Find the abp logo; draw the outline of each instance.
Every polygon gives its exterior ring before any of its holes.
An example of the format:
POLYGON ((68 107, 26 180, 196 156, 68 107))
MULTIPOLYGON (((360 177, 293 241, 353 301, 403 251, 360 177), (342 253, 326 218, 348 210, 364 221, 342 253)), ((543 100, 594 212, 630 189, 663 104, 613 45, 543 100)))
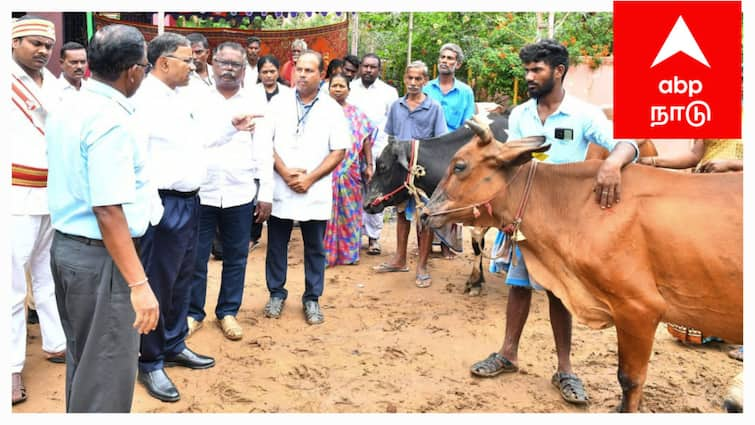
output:
POLYGON ((741 1, 678 1, 658 2, 636 1, 615 1, 614 6, 614 137, 619 138, 741 138, 742 78, 742 22, 741 1))

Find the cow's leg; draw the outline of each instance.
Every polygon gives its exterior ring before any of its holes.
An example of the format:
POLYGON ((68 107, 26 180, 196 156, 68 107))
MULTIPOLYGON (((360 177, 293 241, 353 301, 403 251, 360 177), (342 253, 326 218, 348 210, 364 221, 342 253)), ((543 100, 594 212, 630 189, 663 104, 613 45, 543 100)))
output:
POLYGON ((662 299, 654 302, 635 300, 630 303, 622 302, 623 305, 621 311, 617 311, 614 318, 617 331, 619 360, 618 380, 622 390, 622 400, 618 410, 622 412, 634 412, 638 411, 647 374, 648 365, 654 340, 655 331, 659 323, 664 307, 662 299))
POLYGON ((464 292, 469 294, 469 296, 477 296, 480 294, 484 280, 483 265, 484 239, 485 233, 488 228, 484 228, 474 227, 471 232, 472 240, 472 245, 475 257, 473 264, 472 271, 466 283, 464 292))

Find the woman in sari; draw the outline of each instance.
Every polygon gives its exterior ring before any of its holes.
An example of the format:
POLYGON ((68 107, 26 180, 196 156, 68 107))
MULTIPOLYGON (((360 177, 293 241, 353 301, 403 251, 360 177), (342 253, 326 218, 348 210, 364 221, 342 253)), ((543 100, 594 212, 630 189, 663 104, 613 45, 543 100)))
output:
POLYGON ((350 90, 349 81, 342 73, 332 75, 329 81, 329 94, 343 107, 345 118, 349 121, 352 137, 352 145, 343 160, 332 174, 333 201, 332 216, 327 225, 324 241, 328 266, 343 264, 357 264, 359 260, 360 237, 362 225, 362 186, 371 180, 373 159, 371 152, 372 136, 375 130, 374 126, 364 113, 354 106, 345 102, 350 90))

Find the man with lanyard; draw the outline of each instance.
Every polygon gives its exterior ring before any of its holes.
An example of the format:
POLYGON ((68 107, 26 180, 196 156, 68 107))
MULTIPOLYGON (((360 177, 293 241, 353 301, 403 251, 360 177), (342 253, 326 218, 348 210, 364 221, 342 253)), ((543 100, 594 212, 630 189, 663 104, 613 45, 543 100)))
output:
MULTIPOLYGON (((140 256, 151 285, 161 306, 161 314, 156 331, 142 337, 139 360, 139 381, 144 384, 149 394, 162 401, 173 402, 180 399, 179 392, 164 370, 164 366, 181 366, 193 369, 205 369, 213 366, 215 362, 213 358, 197 354, 186 346, 185 339, 188 333, 187 318, 191 285, 194 271, 200 212, 199 187, 206 177, 205 153, 203 145, 208 145, 203 134, 211 125, 199 126, 194 117, 195 104, 179 94, 176 88, 187 86, 194 69, 189 39, 168 31, 151 40, 148 47, 148 59, 153 68, 133 99, 136 110, 135 119, 146 133, 155 184, 158 190, 164 211, 162 219, 150 226, 141 241, 140 256)), ((235 129, 229 120, 225 123, 229 136, 240 130, 246 130, 252 118, 235 117, 235 129)))
MULTIPOLYGON (((363 55, 360 66, 360 78, 351 82, 351 91, 346 101, 356 106, 365 113, 372 122, 377 130, 377 134, 373 135, 372 158, 377 159, 387 143, 387 136, 384 131, 386 119, 390 107, 398 98, 397 90, 380 79, 381 62, 379 57, 373 53, 363 55)), ((379 242, 381 231, 383 227, 383 213, 369 214, 363 211, 364 230, 368 238, 368 246, 367 255, 377 255, 381 253, 379 242)), ((375 163, 366 165, 374 169, 375 163)), ((362 188, 367 188, 366 183, 362 188)))
POLYGON ((150 179, 150 168, 145 140, 141 139, 135 129, 138 124, 133 120, 134 108, 128 99, 135 93, 144 78, 147 62, 144 37, 135 27, 110 24, 98 30, 90 40, 88 55, 92 76, 78 96, 68 96, 48 118, 47 129, 49 171, 49 204, 52 223, 55 230, 51 251, 51 264, 55 281, 56 297, 67 340, 65 394, 66 412, 130 412, 133 398, 139 348, 139 335, 155 330, 159 316, 159 307, 137 253, 140 239, 150 224, 159 222, 162 214, 156 190, 150 179))
MULTIPOLYGON (((454 131, 463 125, 465 121, 475 114, 476 109, 473 91, 469 86, 455 78, 455 73, 462 65, 464 58, 464 53, 458 45, 453 43, 446 43, 440 49, 438 64, 438 78, 431 80, 423 89, 424 93, 441 104, 445 117, 449 132, 454 131)), ((454 256, 447 245, 441 242, 441 248, 443 256, 450 259, 454 256)), ((460 232, 461 228, 454 224, 455 231, 460 232)))
POLYGON ((61 87, 58 80, 45 68, 47 64, 55 42, 55 28, 52 22, 27 15, 12 23, 12 60, 10 65, 12 93, 11 117, 6 122, 11 140, 10 152, 12 165, 12 185, 10 190, 12 271, 11 276, 11 344, 12 404, 26 400, 26 391, 21 374, 25 363, 27 339, 26 316, 25 310, 27 289, 26 270, 30 271, 32 292, 39 318, 42 337, 42 348, 48 359, 62 362, 65 356, 66 342, 56 303, 55 288, 50 268, 50 248, 53 234, 48 207, 47 191, 48 163, 46 154, 47 146, 44 129, 46 117, 60 99, 61 87))
POLYGON ((344 116, 340 105, 325 92, 319 89, 323 63, 322 55, 313 51, 306 51, 297 59, 295 71, 295 89, 289 93, 282 93, 272 99, 267 116, 255 136, 273 144, 275 163, 275 191, 272 213, 268 221, 268 242, 265 267, 267 285, 270 295, 264 311, 265 317, 280 318, 288 292, 284 287, 287 280, 287 269, 288 247, 294 220, 298 220, 304 244, 305 289, 302 299, 305 318, 310 325, 321 324, 324 319, 319 306, 319 299, 323 294, 326 259, 324 238, 327 222, 332 214, 332 196, 331 173, 343 158, 346 150, 352 145, 347 120, 332 118, 344 116))
POLYGON ((242 303, 251 229, 252 215, 259 222, 265 221, 271 212, 272 193, 273 153, 270 141, 248 134, 255 129, 255 118, 261 118, 267 105, 254 97, 241 87, 246 61, 244 48, 236 42, 224 42, 217 46, 213 54, 213 72, 215 80, 215 90, 202 109, 199 116, 200 125, 207 126, 220 119, 243 115, 250 117, 246 131, 233 133, 204 151, 207 164, 207 177, 200 186, 200 209, 199 238, 190 298, 188 324, 190 334, 196 331, 201 327, 206 314, 204 310, 207 292, 207 276, 208 262, 215 231, 219 228, 223 249, 223 260, 220 289, 214 313, 225 337, 231 340, 240 340, 243 336, 243 331, 236 317, 242 303), (257 186, 254 181, 254 177, 260 177, 258 203, 253 202, 257 186))
MULTIPOLYGON (((567 93, 562 85, 569 63, 568 50, 555 40, 543 40, 524 46, 518 53, 524 68, 530 99, 514 108, 509 119, 509 139, 517 139, 534 135, 543 135, 551 144, 545 163, 568 163, 584 160, 589 143, 596 143, 610 151, 597 173, 594 191, 601 208, 610 208, 614 203, 618 203, 622 167, 638 157, 639 151, 633 142, 613 140, 611 124, 601 110, 567 93)), ((533 289, 542 289, 529 274, 523 257, 516 249, 517 263, 491 262, 491 271, 507 270, 506 281, 509 287, 504 341, 500 349, 471 367, 471 373, 476 376, 491 377, 502 373, 518 371, 518 348, 521 335, 529 313, 533 289)), ((570 358, 571 344, 572 316, 561 301, 547 290, 551 325, 555 341, 558 365, 551 381, 566 402, 584 406, 588 400, 582 381, 573 371, 570 358)), ((501 243, 500 233, 496 245, 501 243)))

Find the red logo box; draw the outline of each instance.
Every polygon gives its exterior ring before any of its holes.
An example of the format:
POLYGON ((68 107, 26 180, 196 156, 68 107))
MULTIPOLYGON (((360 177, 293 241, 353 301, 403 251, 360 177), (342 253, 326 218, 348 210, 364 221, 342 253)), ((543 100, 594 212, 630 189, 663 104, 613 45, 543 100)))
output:
POLYGON ((742 18, 741 1, 671 1, 665 2, 615 1, 614 6, 614 137, 620 138, 741 138, 742 102, 742 18))

